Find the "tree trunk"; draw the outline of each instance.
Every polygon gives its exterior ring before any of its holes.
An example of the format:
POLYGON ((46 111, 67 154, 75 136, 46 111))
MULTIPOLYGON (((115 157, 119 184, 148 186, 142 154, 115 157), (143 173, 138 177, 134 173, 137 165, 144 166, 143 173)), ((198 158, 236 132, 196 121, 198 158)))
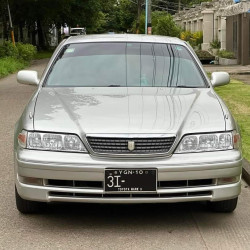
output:
POLYGON ((19 25, 20 39, 21 42, 24 42, 23 31, 23 25, 21 22, 19 25))
POLYGON ((19 27, 17 26, 13 26, 15 41, 15 42, 19 42, 19 34, 18 36, 19 31, 19 27))
POLYGON ((139 28, 140 24, 141 10, 141 3, 142 5, 141 0, 138 0, 137 5, 138 3, 137 8, 138 8, 137 13, 138 11, 137 16, 136 30, 136 34, 139 34, 140 33, 139 28))
POLYGON ((4 40, 8 40, 7 41, 9 40, 8 27, 6 17, 6 15, 3 15, 3 28, 4 40))
POLYGON ((61 27, 61 26, 59 23, 57 26, 56 24, 57 34, 57 43, 59 44, 62 40, 61 27))
POLYGON ((28 34, 31 44, 35 46, 37 45, 36 40, 36 31, 33 25, 32 26, 28 26, 28 34))
POLYGON ((46 47, 44 36, 43 31, 42 25, 40 20, 38 20, 37 23, 38 41, 40 50, 41 49, 45 49, 46 47))

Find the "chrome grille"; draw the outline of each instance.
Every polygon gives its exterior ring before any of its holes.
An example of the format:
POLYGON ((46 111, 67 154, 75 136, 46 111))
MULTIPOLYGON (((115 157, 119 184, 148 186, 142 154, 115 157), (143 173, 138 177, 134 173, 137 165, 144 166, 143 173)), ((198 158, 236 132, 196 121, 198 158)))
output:
POLYGON ((94 152, 98 153, 121 154, 146 154, 163 153, 167 153, 170 149, 174 142, 175 137, 162 137, 158 138, 154 137, 153 138, 149 137, 141 138, 128 138, 96 137, 88 136, 87 139, 89 144, 94 152), (128 145, 130 141, 134 142, 134 150, 129 150, 128 145))

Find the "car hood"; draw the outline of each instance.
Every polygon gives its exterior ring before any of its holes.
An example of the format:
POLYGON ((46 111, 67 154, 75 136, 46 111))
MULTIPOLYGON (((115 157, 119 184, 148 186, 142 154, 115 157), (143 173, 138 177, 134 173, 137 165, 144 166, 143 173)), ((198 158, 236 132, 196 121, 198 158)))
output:
POLYGON ((69 88, 49 88, 45 87, 40 90, 37 100, 34 117, 34 130, 41 131, 51 131, 81 134, 100 133, 153 133, 182 134, 189 133, 221 131, 225 131, 225 123, 223 111, 217 98, 212 89, 206 88, 201 89, 179 88, 135 87, 127 88, 120 87, 92 88, 83 87, 69 88))

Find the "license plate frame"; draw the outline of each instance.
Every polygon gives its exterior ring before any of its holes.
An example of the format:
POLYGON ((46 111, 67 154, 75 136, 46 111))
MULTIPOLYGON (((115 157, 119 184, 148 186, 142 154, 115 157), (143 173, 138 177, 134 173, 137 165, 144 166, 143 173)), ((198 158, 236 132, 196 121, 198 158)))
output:
POLYGON ((121 169, 117 168, 113 169, 107 168, 109 169, 105 169, 104 180, 104 192, 107 193, 156 193, 157 191, 158 172, 156 168, 144 169, 139 169, 135 168, 131 169, 121 169))

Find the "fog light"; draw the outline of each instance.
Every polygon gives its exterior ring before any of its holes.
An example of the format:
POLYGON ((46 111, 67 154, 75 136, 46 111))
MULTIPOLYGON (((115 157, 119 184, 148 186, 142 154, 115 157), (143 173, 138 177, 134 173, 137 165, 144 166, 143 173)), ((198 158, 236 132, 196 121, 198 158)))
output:
POLYGON ((222 178, 218 178, 217 183, 219 185, 234 183, 238 182, 240 180, 240 176, 235 176, 237 177, 230 177, 222 178))
POLYGON ((43 186, 43 179, 40 178, 28 177, 19 176, 19 181, 24 184, 34 185, 39 186, 43 186))

